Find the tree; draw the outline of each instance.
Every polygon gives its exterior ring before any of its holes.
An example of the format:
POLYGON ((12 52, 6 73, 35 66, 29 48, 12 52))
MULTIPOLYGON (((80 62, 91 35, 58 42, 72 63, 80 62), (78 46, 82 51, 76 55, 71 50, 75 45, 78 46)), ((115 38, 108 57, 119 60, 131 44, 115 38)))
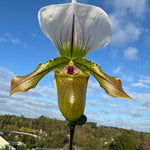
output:
POLYGON ((83 147, 82 150, 102 150, 101 143, 101 141, 100 140, 96 138, 91 135, 89 135, 87 139, 86 143, 83 147))
POLYGON ((0 150, 10 150, 12 149, 8 146, 5 146, 5 147, 0 150))
POLYGON ((68 143, 67 138, 67 133, 63 131, 58 131, 53 137, 52 143, 52 147, 55 148, 62 148, 66 143, 67 141, 68 143))
POLYGON ((136 150, 135 145, 133 142, 133 141, 129 135, 122 135, 118 137, 110 144, 109 149, 110 150, 136 150))
POLYGON ((85 142, 86 144, 88 134, 84 131, 80 129, 77 128, 76 133, 75 131, 75 136, 74 141, 76 145, 81 146, 85 145, 85 142))

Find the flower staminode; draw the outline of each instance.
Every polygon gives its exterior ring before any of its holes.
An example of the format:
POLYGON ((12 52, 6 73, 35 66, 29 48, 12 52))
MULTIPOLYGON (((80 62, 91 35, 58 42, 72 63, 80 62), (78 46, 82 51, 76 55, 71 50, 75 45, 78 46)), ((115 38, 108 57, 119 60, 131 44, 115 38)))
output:
POLYGON ((73 65, 67 65, 64 69, 64 73, 67 74, 74 75, 78 74, 78 69, 73 65))

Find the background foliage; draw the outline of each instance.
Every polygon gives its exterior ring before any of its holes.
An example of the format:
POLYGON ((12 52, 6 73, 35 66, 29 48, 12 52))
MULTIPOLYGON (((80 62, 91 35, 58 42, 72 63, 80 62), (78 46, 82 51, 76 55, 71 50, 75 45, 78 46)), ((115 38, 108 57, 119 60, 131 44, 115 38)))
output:
MULTIPOLYGON (((33 148, 37 147, 42 148, 64 148, 64 150, 68 150, 69 136, 69 129, 67 126, 67 122, 54 119, 52 119, 42 116, 38 118, 26 118, 23 116, 6 115, 2 115, 1 117, 0 115, 0 130, 5 132, 3 133, 5 134, 0 134, 8 141, 21 141, 26 144, 23 146, 19 147, 20 150, 25 149, 33 148), (15 134, 11 131, 19 131, 31 134, 34 134, 38 136, 38 138, 33 137, 28 135, 19 134, 15 134)), ((150 148, 150 133, 136 132, 138 131, 122 129, 113 127, 97 126, 96 123, 90 122, 89 122, 82 126, 77 126, 76 129, 74 141, 74 149, 79 150, 92 150, 90 149, 99 150, 149 150, 150 148)))

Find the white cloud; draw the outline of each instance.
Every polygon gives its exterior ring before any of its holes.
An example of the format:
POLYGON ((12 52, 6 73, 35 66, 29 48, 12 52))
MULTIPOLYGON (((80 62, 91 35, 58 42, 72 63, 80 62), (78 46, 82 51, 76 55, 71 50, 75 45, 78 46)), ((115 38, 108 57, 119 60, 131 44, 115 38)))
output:
POLYGON ((142 105, 145 109, 146 108, 150 109, 150 96, 149 99, 145 99, 141 104, 141 107, 142 105))
POLYGON ((139 83, 133 83, 130 85, 134 87, 145 88, 149 88, 149 86, 141 82, 137 82, 139 83))
POLYGON ((119 74, 121 69, 121 67, 117 67, 117 68, 113 70, 114 75, 115 74, 119 74))
POLYGON ((40 35, 36 33, 32 33, 31 36, 35 39, 39 39, 40 37, 40 35))
POLYGON ((92 82, 90 79, 88 82, 88 88, 90 88, 97 91, 101 89, 101 88, 98 82, 92 82))
POLYGON ((116 11, 122 11, 126 13, 124 14, 129 14, 130 12, 133 13, 134 16, 138 18, 141 17, 142 17, 146 10, 147 0, 141 0, 143 1, 139 0, 134 1, 136 0, 126 0, 124 4, 122 1, 123 0, 114 0, 114 2, 112 3, 114 6, 116 11))
POLYGON ((112 13, 110 14, 109 15, 112 25, 113 32, 112 37, 111 44, 115 46, 120 47, 127 44, 137 41, 140 37, 140 36, 143 32, 143 28, 141 26, 141 20, 146 16, 144 15, 147 11, 147 0, 128 0, 124 3, 123 4, 122 0, 114 0, 112 4, 112 1, 106 0, 106 5, 108 6, 109 4, 112 9, 112 13), (137 22, 136 20, 138 20, 138 24, 137 22))
POLYGON ((133 106, 130 106, 130 108, 126 108, 124 107, 123 109, 123 107, 119 109, 114 110, 113 113, 122 114, 124 114, 128 116, 129 117, 135 117, 133 118, 138 117, 142 117, 143 116, 142 111, 143 110, 139 108, 141 107, 135 108, 133 110, 133 106))
POLYGON ((101 110, 98 112, 108 115, 112 114, 112 111, 102 110, 101 110))
POLYGON ((89 96, 93 95, 98 92, 102 91, 102 88, 101 88, 99 83, 98 82, 94 82, 91 80, 89 80, 88 83, 87 92, 87 96, 89 96))
POLYGON ((122 106, 118 104, 112 104, 108 103, 104 105, 112 108, 122 109, 122 106))
POLYGON ((17 38, 8 33, 5 33, 4 35, 8 40, 9 41, 13 44, 18 44, 20 40, 17 38))
POLYGON ((89 100, 91 101, 87 101, 87 105, 88 104, 92 106, 101 106, 103 104, 94 100, 89 100))
POLYGON ((88 115, 92 115, 93 116, 94 115, 98 115, 98 112, 96 112, 98 111, 88 110, 84 113, 88 115))
POLYGON ((142 116, 142 112, 139 110, 130 110, 125 113, 133 117, 141 117, 142 116))
POLYGON ((137 83, 133 83, 130 85, 134 87, 145 88, 149 88, 150 86, 149 87, 150 81, 150 77, 148 76, 140 76, 140 78, 137 83))
MULTIPOLYGON (((25 103, 18 101, 12 101, 12 102, 1 104, 0 107, 1 113, 4 112, 8 114, 8 113, 10 114, 21 115, 21 114, 28 117, 38 117, 42 115, 47 116, 52 118, 56 118, 59 112, 55 107, 55 104, 54 106, 50 105, 48 105, 45 109, 45 105, 47 104, 41 106, 40 108, 40 102, 39 104, 35 103, 34 104, 32 100, 31 102, 33 103, 26 104, 28 103, 23 104, 25 103)), ((44 103, 43 99, 42 102, 44 103)))
POLYGON ((130 93, 132 97, 136 100, 138 100, 142 101, 147 99, 150 100, 150 94, 148 93, 140 93, 132 92, 130 93))
POLYGON ((130 47, 128 48, 124 51, 124 57, 129 60, 134 60, 138 58, 137 54, 138 56, 138 50, 136 48, 130 47))
POLYGON ((12 78, 12 77, 16 75, 7 69, 0 66, 0 80, 4 79, 2 80, 8 80, 12 78))
POLYGON ((150 127, 149 129, 150 123, 150 122, 142 120, 144 121, 139 120, 141 119, 132 119, 118 118, 120 117, 117 118, 113 119, 115 118, 103 119, 98 122, 102 125, 109 126, 111 126, 121 128, 128 129, 132 129, 140 131, 150 132, 150 127))
POLYGON ((37 38, 38 36, 36 33, 32 33, 32 36, 33 38, 37 38))
POLYGON ((59 111, 57 102, 53 102, 53 101, 51 98, 47 99, 44 97, 40 97, 30 96, 23 93, 14 95, 10 97, 9 94, 9 92, 1 92, 0 90, 0 113, 4 112, 8 114, 8 113, 11 114, 20 115, 22 114, 28 117, 38 117, 42 115, 49 116, 47 117, 57 118, 57 116, 60 112, 59 111))
POLYGON ((148 79, 141 79, 138 81, 143 82, 149 84, 150 84, 150 80, 148 79))
POLYGON ((140 36, 142 31, 141 30, 141 29, 137 27, 137 26, 130 23, 129 24, 127 23, 122 25, 120 22, 120 25, 115 24, 117 21, 114 22, 114 20, 111 20, 113 29, 113 34, 111 44, 116 46, 120 46, 119 47, 129 43, 131 43, 139 39, 140 36))
POLYGON ((12 72, 0 66, 0 90, 1 90, 9 92, 10 90, 10 82, 12 78, 14 75, 12 72))
POLYGON ((133 81, 133 77, 129 75, 123 74, 122 77, 122 79, 126 80, 124 81, 132 82, 133 81))
POLYGON ((111 97, 109 95, 105 94, 101 94, 104 100, 111 100, 111 97))
POLYGON ((4 42, 2 43, 7 42, 7 39, 5 37, 1 36, 0 37, 0 42, 4 42))
POLYGON ((141 79, 138 81, 148 84, 150 84, 150 76, 141 76, 141 79))
POLYGON ((4 42, 2 43, 6 42, 4 43, 8 42, 11 42, 13 44, 19 44, 20 43, 20 39, 13 36, 13 35, 9 33, 5 33, 1 36, 0 37, 0 42, 4 42))
POLYGON ((38 91, 41 93, 43 93, 43 96, 46 97, 51 97, 56 100, 57 98, 57 93, 56 88, 53 88, 49 86, 43 86, 45 87, 41 87, 38 91))

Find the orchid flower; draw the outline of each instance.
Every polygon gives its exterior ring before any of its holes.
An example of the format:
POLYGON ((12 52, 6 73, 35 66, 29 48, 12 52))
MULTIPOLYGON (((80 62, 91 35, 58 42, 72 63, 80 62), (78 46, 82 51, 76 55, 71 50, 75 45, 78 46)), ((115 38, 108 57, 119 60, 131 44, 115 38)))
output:
POLYGON ((100 49, 108 44, 111 38, 112 32, 111 24, 108 15, 100 8, 95 6, 78 3, 74 0, 70 3, 60 4, 47 6, 40 9, 38 15, 39 22, 41 29, 46 36, 53 42, 56 47, 58 51, 59 56, 57 58, 48 60, 46 64, 40 64, 35 71, 25 76, 17 76, 12 79, 11 84, 11 91, 10 95, 19 92, 24 92, 30 89, 35 87, 41 78, 51 71, 55 69, 55 75, 59 107, 63 115, 67 120, 71 121, 75 121, 80 118, 84 111, 86 96, 86 92, 89 75, 92 74, 96 79, 100 85, 110 96, 123 98, 132 98, 123 91, 121 82, 119 78, 109 76, 103 72, 99 66, 93 62, 84 58, 90 52, 96 49, 100 49))

